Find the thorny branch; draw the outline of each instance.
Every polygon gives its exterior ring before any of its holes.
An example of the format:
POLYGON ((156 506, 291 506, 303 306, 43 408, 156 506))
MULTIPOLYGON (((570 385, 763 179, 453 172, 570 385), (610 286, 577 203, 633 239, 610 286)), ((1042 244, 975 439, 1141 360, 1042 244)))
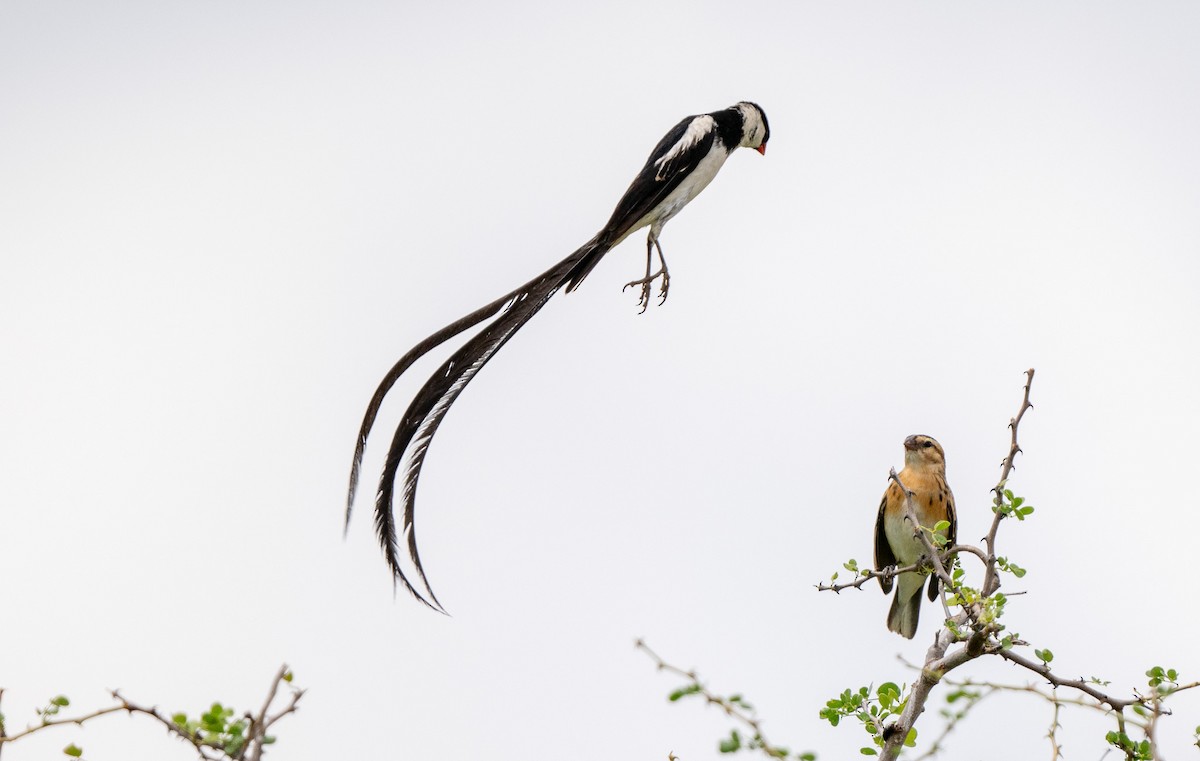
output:
POLYGON ((999 525, 1005 514, 1001 509, 1004 489, 1012 471, 1015 467, 1015 456, 1022 451, 1018 443, 1017 433, 1019 425, 1025 413, 1034 406, 1030 403, 1030 392, 1035 370, 1031 368, 1026 371, 1027 381, 1024 387, 1023 400, 1016 416, 1010 420, 1011 440, 1009 452, 1003 461, 1000 479, 994 490, 994 499, 993 503, 994 517, 988 533, 984 540, 987 548, 987 560, 982 592, 984 596, 990 596, 1001 586, 996 563, 995 542, 999 525))
MULTIPOLYGON (((267 715, 271 705, 274 701, 281 683, 289 680, 289 670, 285 663, 277 673, 271 684, 267 699, 257 717, 247 714, 250 730, 245 743, 232 753, 222 745, 206 738, 199 730, 191 731, 166 716, 155 706, 148 707, 137 704, 124 697, 119 690, 111 690, 110 694, 117 704, 75 717, 63 718, 44 718, 40 724, 32 725, 14 734, 6 734, 4 724, 0 720, 0 753, 5 746, 28 736, 56 726, 69 725, 79 726, 105 715, 122 712, 148 716, 164 726, 169 733, 191 744, 202 761, 218 761, 222 759, 260 761, 267 729, 283 717, 296 711, 298 703, 305 691, 294 687, 289 702, 286 706, 273 715, 267 715)), ((0 698, 4 694, 0 688, 0 698)))

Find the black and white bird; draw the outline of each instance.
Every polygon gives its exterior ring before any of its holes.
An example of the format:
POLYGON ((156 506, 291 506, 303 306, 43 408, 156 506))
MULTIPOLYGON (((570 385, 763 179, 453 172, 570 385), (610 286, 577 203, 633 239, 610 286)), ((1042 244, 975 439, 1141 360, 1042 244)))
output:
POLYGON ((412 400, 392 438, 379 483, 375 507, 375 528, 395 581, 428 606, 444 612, 428 582, 418 553, 414 521, 416 488, 431 439, 452 404, 472 378, 519 329, 561 288, 574 291, 608 251, 636 231, 648 226, 646 275, 625 285, 641 287, 640 305, 644 311, 649 302, 652 282, 661 278, 659 295, 664 302, 671 282, 659 240, 662 228, 710 183, 731 153, 740 146, 754 149, 763 155, 770 135, 766 114, 754 103, 741 101, 728 109, 684 118, 663 137, 620 200, 607 224, 586 244, 536 278, 445 327, 413 347, 388 372, 371 398, 359 431, 350 477, 346 510, 348 528, 365 445, 384 398, 403 373, 419 358, 449 339, 489 318, 495 318, 464 344, 432 375, 412 400), (405 575, 400 565, 393 500, 398 477, 403 510, 401 524, 408 551, 428 598, 422 595, 405 575), (660 268, 651 273, 654 251, 658 252, 660 268))

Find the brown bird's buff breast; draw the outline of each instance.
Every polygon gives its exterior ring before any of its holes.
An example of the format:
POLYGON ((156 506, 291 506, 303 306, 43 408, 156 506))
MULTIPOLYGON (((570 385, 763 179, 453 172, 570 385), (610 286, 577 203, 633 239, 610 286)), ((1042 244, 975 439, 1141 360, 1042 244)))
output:
MULTIPOLYGON (((918 519, 923 526, 932 529, 937 522, 946 518, 948 501, 953 499, 944 476, 931 469, 917 470, 906 468, 898 474, 899 479, 913 494, 913 506, 918 519)), ((905 497, 900 488, 894 482, 889 486, 884 518, 885 533, 899 564, 906 565, 916 562, 923 554, 924 548, 919 539, 914 536, 914 528, 904 520, 905 497)))

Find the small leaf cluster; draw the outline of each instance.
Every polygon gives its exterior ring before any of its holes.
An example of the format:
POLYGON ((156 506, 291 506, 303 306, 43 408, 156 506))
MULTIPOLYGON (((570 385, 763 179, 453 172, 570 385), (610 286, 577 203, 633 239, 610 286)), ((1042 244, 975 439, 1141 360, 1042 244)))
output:
MULTIPOLYGON (((836 727, 843 718, 853 718, 859 720, 875 746, 859 748, 862 755, 875 756, 885 743, 885 728, 889 720, 899 716, 904 708, 906 699, 901 700, 901 688, 891 682, 884 682, 872 693, 869 687, 861 687, 856 691, 846 689, 838 696, 826 702, 825 706, 818 715, 836 727)), ((904 741, 904 746, 911 747, 915 744, 916 732, 914 727, 904 741)))
MULTIPOLYGON (((854 574, 855 581, 864 574, 855 559, 851 558, 847 562, 843 563, 843 568, 854 574)), ((839 576, 840 572, 834 572, 831 577, 830 581, 835 583, 839 576)))
POLYGON ((1147 738, 1140 741, 1133 741, 1124 731, 1111 731, 1106 734, 1106 741, 1115 748, 1125 754, 1126 758, 1135 761, 1153 761, 1154 757, 1152 745, 1147 738))
POLYGON ((1033 506, 1029 505, 1025 505, 1025 498, 1014 495, 1010 489, 1003 489, 1000 494, 1000 498, 997 504, 992 505, 992 510, 1001 514, 1005 517, 1014 517, 1022 521, 1034 512, 1033 506))
POLYGON ((945 520, 937 522, 931 531, 931 542, 938 548, 945 548, 949 543, 948 535, 950 528, 950 522, 945 520))
MULTIPOLYGON (((230 756, 236 756, 248 740, 247 732, 249 725, 248 719, 244 717, 234 719, 235 710, 215 701, 208 711, 204 712, 198 719, 189 719, 186 713, 180 712, 172 715, 171 720, 180 730, 205 745, 221 751, 230 756)), ((267 744, 274 742, 274 737, 265 737, 262 743, 267 744)))
POLYGON ((1178 687, 1178 681, 1179 673, 1174 669, 1165 669, 1160 666, 1156 666, 1146 671, 1146 676, 1150 678, 1148 683, 1150 687, 1155 689, 1159 694, 1168 694, 1178 687))
POLYGON ((50 699, 45 707, 41 708, 35 709, 36 714, 40 716, 43 724, 49 723, 50 719, 59 713, 61 709, 70 706, 70 701, 65 695, 59 695, 50 699))
POLYGON ((1023 568, 1003 557, 996 557, 996 564, 1000 571, 1011 573, 1017 578, 1021 578, 1025 576, 1027 571, 1023 568))

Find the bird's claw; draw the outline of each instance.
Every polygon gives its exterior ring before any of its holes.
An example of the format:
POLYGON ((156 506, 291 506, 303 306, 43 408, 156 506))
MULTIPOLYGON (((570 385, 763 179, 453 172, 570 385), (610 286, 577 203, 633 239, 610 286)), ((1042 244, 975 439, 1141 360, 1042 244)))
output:
POLYGON ((641 286, 638 304, 640 308, 640 314, 645 312, 651 299, 651 284, 661 276, 662 280, 659 293, 660 299, 659 306, 665 303, 669 289, 670 274, 664 269, 646 277, 626 283, 622 291, 634 286, 641 286))

